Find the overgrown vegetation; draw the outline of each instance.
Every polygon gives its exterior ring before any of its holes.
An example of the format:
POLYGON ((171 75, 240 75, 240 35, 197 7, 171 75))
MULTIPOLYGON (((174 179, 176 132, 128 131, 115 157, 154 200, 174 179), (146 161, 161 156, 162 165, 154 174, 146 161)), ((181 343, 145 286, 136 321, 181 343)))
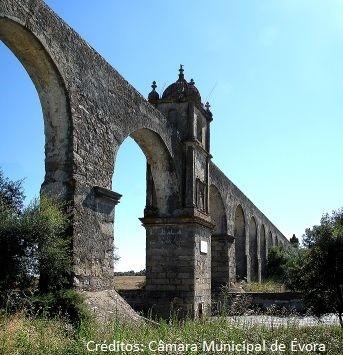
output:
MULTIPOLYGON (((210 321, 196 321, 188 320, 182 323, 174 321, 168 322, 162 322, 157 326, 147 324, 143 327, 121 324, 114 322, 107 327, 99 328, 88 322, 83 322, 77 329, 70 327, 61 319, 34 318, 26 317, 20 313, 9 317, 0 317, 0 354, 61 355, 89 354, 87 345, 91 350, 95 349, 96 344, 103 344, 107 347, 115 342, 118 344, 123 343, 121 350, 115 353, 124 354, 133 353, 128 350, 131 344, 143 344, 142 350, 135 353, 144 354, 152 354, 149 344, 154 350, 160 344, 197 344, 198 351, 179 351, 178 354, 202 354, 215 353, 210 351, 203 351, 203 340, 209 343, 213 341, 217 344, 233 342, 237 344, 243 342, 256 344, 265 341, 268 346, 275 341, 286 344, 287 350, 281 354, 309 354, 314 352, 291 351, 290 344, 295 338, 299 344, 323 343, 326 348, 324 353, 328 355, 340 355, 343 347, 343 340, 340 328, 333 326, 300 327, 294 324, 286 327, 271 327, 244 325, 239 327, 231 325, 227 319, 221 317, 210 321)), ((177 352, 162 350, 157 353, 166 354, 172 354, 177 352)), ((96 354, 103 354, 99 346, 98 351, 91 351, 96 354)), ((280 352, 262 352, 266 354, 278 353, 280 352)), ((216 352, 222 354, 227 354, 227 351, 216 352)), ((249 354, 258 353, 253 351, 249 354)))
MULTIPOLYGON (((33 355, 56 354, 88 354, 87 345, 93 350, 98 343, 107 346, 115 341, 118 347, 133 344, 144 344, 140 354, 151 354, 150 343, 156 349, 159 344, 197 344, 199 351, 180 351, 179 353, 193 353, 197 354, 212 353, 201 349, 203 341, 214 341, 218 344, 231 342, 240 343, 271 343, 277 341, 287 344, 288 348, 283 354, 293 354, 288 345, 296 338, 299 344, 323 343, 326 347, 325 354, 339 355, 343 346, 342 332, 338 326, 300 327, 294 324, 288 327, 273 327, 244 325, 236 326, 230 323, 227 315, 235 316, 245 314, 252 301, 243 295, 235 299, 224 298, 218 309, 218 317, 213 319, 177 321, 176 318, 153 325, 136 326, 114 321, 106 327, 99 327, 89 316, 81 296, 70 288, 72 275, 72 257, 70 253, 69 219, 65 206, 56 200, 45 198, 35 201, 27 207, 23 207, 24 195, 20 181, 13 182, 5 178, 0 170, 0 309, 0 354, 28 354, 33 355)), ((269 256, 269 266, 270 276, 274 279, 262 285, 250 284, 250 290, 273 291, 283 282, 288 281, 289 286, 301 290, 309 290, 311 305, 319 315, 324 311, 318 300, 322 299, 326 311, 338 310, 341 304, 337 287, 341 285, 342 231, 342 212, 323 218, 321 226, 306 231, 306 248, 293 248, 289 250, 274 248, 269 256), (312 290, 318 292, 318 298, 314 297, 312 290), (320 272, 325 281, 319 282, 320 272)), ((121 354, 133 352, 125 348, 116 352, 121 354)), ((159 350, 158 353, 174 353, 169 350, 159 350)), ((100 346, 94 354, 104 353, 100 346)))
POLYGON ((268 265, 269 277, 280 282, 284 282, 289 289, 302 292, 305 304, 314 314, 319 316, 328 313, 336 313, 340 320, 341 325, 343 328, 343 321, 342 317, 343 311, 343 209, 338 211, 334 211, 331 216, 327 214, 322 217, 320 225, 307 229, 303 238, 303 247, 293 247, 285 250, 279 247, 272 248, 269 254, 268 265))
POLYGON ((77 322, 85 315, 80 296, 70 289, 72 273, 71 239, 68 233, 69 220, 65 205, 54 199, 44 197, 33 202, 27 207, 23 208, 24 196, 21 181, 12 181, 5 178, 0 170, 0 307, 8 312, 16 312, 23 309, 29 314, 42 314, 51 315, 62 314, 77 322))

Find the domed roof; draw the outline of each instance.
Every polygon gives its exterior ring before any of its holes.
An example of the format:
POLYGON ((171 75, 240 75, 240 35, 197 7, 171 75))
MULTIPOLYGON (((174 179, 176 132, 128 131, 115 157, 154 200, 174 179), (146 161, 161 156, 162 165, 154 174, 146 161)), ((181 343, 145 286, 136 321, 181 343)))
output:
POLYGON ((198 90, 195 86, 195 83, 193 79, 189 82, 185 80, 183 72, 184 72, 183 65, 180 65, 179 73, 179 77, 177 81, 166 88, 162 95, 162 100, 175 101, 192 101, 196 103, 201 104, 201 98, 200 94, 198 90))

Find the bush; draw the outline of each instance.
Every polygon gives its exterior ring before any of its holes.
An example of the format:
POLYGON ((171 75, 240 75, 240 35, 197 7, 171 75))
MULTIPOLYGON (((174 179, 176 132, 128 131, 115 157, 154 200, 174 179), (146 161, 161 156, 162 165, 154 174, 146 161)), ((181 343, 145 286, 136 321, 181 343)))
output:
POLYGON ((272 248, 269 254, 268 266, 267 266, 269 277, 285 283, 287 287, 293 290, 302 292, 305 304, 312 313, 318 316, 333 312, 337 314, 343 328, 343 321, 342 317, 343 311, 343 209, 338 211, 334 211, 331 216, 327 214, 322 217, 320 225, 307 229, 303 238, 304 247, 299 249, 296 247, 285 250, 278 247, 272 248))
POLYGON ((282 247, 275 246, 270 249, 268 257, 267 268, 267 273, 268 279, 279 283, 283 283, 289 286, 289 281, 294 269, 302 258, 304 253, 302 249, 295 248, 291 248, 285 249, 282 247))
POLYGON ((333 212, 331 216, 327 214, 322 217, 320 225, 306 230, 304 238, 304 244, 306 248, 303 254, 303 258, 293 265, 290 276, 291 286, 303 292, 305 304, 318 316, 326 313, 333 312, 337 314, 343 328, 343 321, 342 317, 343 311, 343 209, 333 212))
POLYGON ((30 284, 32 280, 33 264, 31 264, 34 245, 31 238, 24 236, 21 217, 15 210, 8 208, 1 208, 0 211, 0 290, 4 291, 5 290, 19 288, 27 288, 30 284))
POLYGON ((65 318, 73 324, 78 326, 82 322, 90 319, 90 313, 86 307, 82 296, 74 290, 70 289, 66 290, 60 290, 60 291, 34 295, 31 299, 30 307, 27 310, 29 314, 52 317, 57 315, 60 317, 65 318))
POLYGON ((66 287, 70 286, 71 268, 70 238, 66 234, 68 223, 68 219, 63 212, 63 205, 54 200, 44 197, 40 201, 36 201, 19 213, 13 209, 7 208, 3 208, 0 212, 0 289, 5 290, 18 288, 23 289, 34 287, 38 276, 39 279, 39 288, 40 292, 49 292, 62 289, 66 287))
POLYGON ((37 262, 39 270, 39 286, 40 292, 54 292, 71 286, 72 259, 71 250, 71 239, 67 232, 69 222, 68 217, 64 212, 64 205, 50 198, 43 197, 38 205, 37 201, 30 207, 23 216, 24 222, 29 230, 30 236, 35 235, 35 241, 37 244, 37 262))
POLYGON ((31 270, 30 262, 33 250, 32 238, 23 237, 22 220, 21 216, 24 197, 22 186, 22 181, 11 181, 3 176, 1 169, 0 172, 0 290, 4 290, 27 287, 31 279, 31 270))
POLYGON ((79 323, 86 315, 82 299, 79 294, 70 289, 72 277, 72 266, 71 239, 68 233, 69 219, 66 213, 66 206, 55 199, 44 197, 34 201, 28 207, 23 208, 24 195, 22 191, 21 181, 14 182, 4 178, 3 174, 0 169, 0 306, 8 312, 14 312, 20 309, 25 309, 29 314, 43 313, 49 315, 62 314, 75 323, 79 323))

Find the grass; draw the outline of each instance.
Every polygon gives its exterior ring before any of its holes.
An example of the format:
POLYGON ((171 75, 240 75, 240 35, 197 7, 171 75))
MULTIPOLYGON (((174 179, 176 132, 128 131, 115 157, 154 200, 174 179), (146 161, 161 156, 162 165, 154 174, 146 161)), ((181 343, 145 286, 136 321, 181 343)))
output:
POLYGON ((267 293, 271 292, 273 293, 277 293, 286 292, 285 287, 283 284, 270 280, 268 280, 261 283, 255 282, 248 283, 244 284, 243 288, 245 292, 256 292, 267 293))
POLYGON ((144 287, 146 278, 145 276, 115 276, 114 279, 114 286, 116 290, 129 290, 140 289, 144 287))
MULTIPOLYGON (((251 327, 245 326, 239 327, 230 325, 225 318, 220 318, 210 321, 193 321, 189 320, 181 323, 177 321, 161 322, 159 326, 149 325, 139 327, 124 325, 114 322, 106 327, 99 328, 90 321, 75 329, 62 319, 30 318, 22 314, 17 314, 10 316, 4 315, 0 316, 0 354, 9 355, 16 354, 39 355, 50 355, 59 354, 64 355, 89 354, 86 347, 87 342, 95 341, 89 345, 94 348, 96 343, 111 344, 114 340, 128 344, 142 344, 146 349, 135 353, 144 354, 152 354, 153 352, 149 350, 148 345, 151 341, 156 341, 155 346, 160 340, 164 343, 185 344, 197 344, 198 351, 189 350, 178 352, 184 354, 204 354, 201 344, 205 339, 209 342, 213 340, 217 343, 223 342, 227 343, 233 341, 237 344, 244 341, 252 343, 261 343, 264 339, 268 345, 277 340, 281 343, 285 343, 288 349, 291 341, 297 338, 298 343, 323 343, 327 346, 325 354, 342 355, 343 341, 342 330, 338 327, 284 327, 268 329, 262 326, 255 326, 251 327)), ((129 354, 131 351, 116 351, 120 354, 129 354)), ((285 354, 295 354, 289 350, 281 353, 285 354)), ((99 350, 91 353, 95 354, 104 354, 99 350)), ((157 353, 167 354, 168 352, 161 351, 157 353)), ((272 352, 259 352, 266 355, 272 352)))

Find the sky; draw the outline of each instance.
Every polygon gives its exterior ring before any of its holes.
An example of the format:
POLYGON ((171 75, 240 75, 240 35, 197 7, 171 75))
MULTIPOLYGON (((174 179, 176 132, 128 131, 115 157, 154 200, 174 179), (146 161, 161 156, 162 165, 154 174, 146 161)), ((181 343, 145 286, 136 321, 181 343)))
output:
MULTIPOLYGON (((177 79, 179 63, 184 65, 186 79, 194 79, 204 101, 209 101, 214 118, 211 127, 211 152, 214 161, 222 170, 288 238, 294 233, 300 237, 306 228, 319 223, 321 215, 343 206, 343 166, 342 162, 343 142, 343 0, 230 0, 198 1, 116 0, 84 1, 49 0, 45 2, 90 44, 140 92, 145 96, 149 93, 152 80, 157 80, 158 92, 177 79)), ((41 107, 33 84, 18 59, 0 42, 0 121, 0 166, 11 180, 25 178, 23 182, 28 201, 38 195, 44 174, 44 140, 41 107)), ((129 137, 120 149, 113 180, 113 190, 123 194, 122 201, 116 209, 115 243, 121 258, 116 267, 117 271, 145 268, 145 232, 138 219, 143 216, 145 201, 145 158, 139 147, 129 137)))

